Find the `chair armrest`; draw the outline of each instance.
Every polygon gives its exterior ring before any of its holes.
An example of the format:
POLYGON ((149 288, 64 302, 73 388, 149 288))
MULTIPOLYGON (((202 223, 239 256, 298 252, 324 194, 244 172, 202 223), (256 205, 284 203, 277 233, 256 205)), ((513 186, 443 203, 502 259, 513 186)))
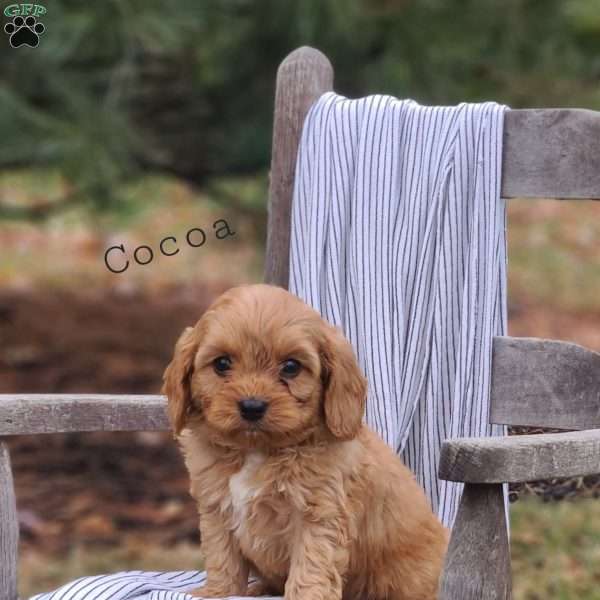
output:
POLYGON ((575 432, 501 437, 479 438, 460 438, 443 441, 439 469, 439 477, 445 480, 469 483, 512 483, 557 478, 588 475, 600 473, 600 429, 575 432))
POLYGON ((65 394, 0 394, 0 436, 68 432, 103 431, 169 431, 169 424, 167 416, 167 399, 160 395, 65 394))

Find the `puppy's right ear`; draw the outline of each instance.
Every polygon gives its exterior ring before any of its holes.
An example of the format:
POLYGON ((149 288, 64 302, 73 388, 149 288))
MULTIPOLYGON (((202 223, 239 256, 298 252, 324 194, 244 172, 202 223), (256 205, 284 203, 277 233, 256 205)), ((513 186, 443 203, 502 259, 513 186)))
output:
POLYGON ((166 369, 163 375, 163 382, 162 393, 168 397, 168 415, 175 435, 179 435, 185 426, 186 418, 192 406, 190 379, 193 369, 194 358, 198 347, 197 338, 192 327, 187 327, 176 342, 173 359, 166 369))

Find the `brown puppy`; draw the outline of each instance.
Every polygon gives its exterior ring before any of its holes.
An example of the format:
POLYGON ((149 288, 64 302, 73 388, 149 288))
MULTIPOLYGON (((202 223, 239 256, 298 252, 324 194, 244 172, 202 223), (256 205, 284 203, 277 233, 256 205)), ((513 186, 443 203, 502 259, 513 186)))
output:
POLYGON ((362 422, 367 386, 348 340, 304 302, 282 289, 264 284, 233 288, 218 298, 193 328, 186 328, 176 345, 174 357, 163 376, 171 422, 182 447, 200 517, 201 538, 208 582, 194 594, 211 598, 233 595, 285 594, 286 599, 435 600, 448 534, 433 514, 421 488, 393 451, 362 422), (258 576, 258 582, 247 588, 248 573, 258 576))

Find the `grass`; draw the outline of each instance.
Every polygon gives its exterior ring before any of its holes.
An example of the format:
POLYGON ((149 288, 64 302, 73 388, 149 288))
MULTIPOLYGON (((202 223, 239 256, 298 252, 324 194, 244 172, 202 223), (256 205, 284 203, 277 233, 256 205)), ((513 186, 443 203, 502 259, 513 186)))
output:
MULTIPOLYGON (((513 576, 514 600, 600 600, 600 501, 591 499, 546 503, 536 498, 528 497, 511 506, 511 545, 513 576)), ((57 557, 53 560, 30 553, 21 557, 20 590, 22 597, 55 588, 61 584, 81 576, 124 570, 198 570, 201 566, 199 547, 183 544, 168 548, 152 548, 141 539, 137 542, 130 542, 126 547, 110 548, 75 548, 65 557, 57 557)))
POLYGON ((546 503, 530 497, 511 505, 511 545, 514 593, 514 600, 600 600, 600 500, 592 499, 546 503))

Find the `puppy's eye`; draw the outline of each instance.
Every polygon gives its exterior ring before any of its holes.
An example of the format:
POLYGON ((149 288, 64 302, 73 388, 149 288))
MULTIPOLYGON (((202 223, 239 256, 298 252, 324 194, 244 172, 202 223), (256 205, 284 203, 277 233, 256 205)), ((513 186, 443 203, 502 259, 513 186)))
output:
POLYGON ((231 363, 232 365, 231 359, 227 356, 220 356, 213 360, 213 367, 216 373, 220 375, 224 375, 227 371, 231 369, 231 363))
POLYGON ((296 360, 292 359, 288 359, 282 363, 280 371, 281 376, 285 378, 292 378, 298 375, 302 367, 300 363, 296 360))

